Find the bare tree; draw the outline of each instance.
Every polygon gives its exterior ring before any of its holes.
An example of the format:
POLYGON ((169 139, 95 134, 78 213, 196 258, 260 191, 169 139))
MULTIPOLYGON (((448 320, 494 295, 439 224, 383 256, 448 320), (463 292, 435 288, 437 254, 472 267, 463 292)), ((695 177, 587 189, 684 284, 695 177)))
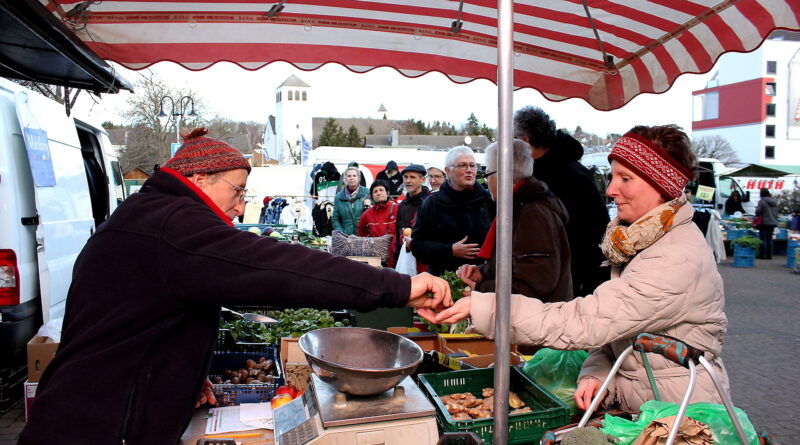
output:
POLYGON ((692 147, 697 156, 704 158, 714 158, 726 164, 735 164, 741 162, 737 155, 735 150, 729 142, 724 137, 717 135, 712 136, 705 136, 698 138, 692 140, 692 147))

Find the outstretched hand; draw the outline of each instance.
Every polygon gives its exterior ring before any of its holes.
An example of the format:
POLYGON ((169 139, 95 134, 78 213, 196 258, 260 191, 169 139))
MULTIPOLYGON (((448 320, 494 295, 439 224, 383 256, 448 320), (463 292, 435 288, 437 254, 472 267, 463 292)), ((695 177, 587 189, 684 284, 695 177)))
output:
POLYGON ((418 309, 423 308, 433 308, 438 310, 452 306, 453 303, 449 285, 445 280, 425 272, 411 277, 411 293, 407 305, 418 309))
POLYGON ((469 317, 470 315, 471 297, 462 297, 453 304, 452 307, 437 312, 429 308, 418 309, 417 312, 420 316, 432 323, 437 324, 447 323, 452 324, 469 317))

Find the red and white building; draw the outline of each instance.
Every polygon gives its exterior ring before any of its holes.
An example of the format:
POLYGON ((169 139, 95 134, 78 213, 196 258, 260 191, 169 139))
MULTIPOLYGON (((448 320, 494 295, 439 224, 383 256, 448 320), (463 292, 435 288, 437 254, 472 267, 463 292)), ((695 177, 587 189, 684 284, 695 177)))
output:
POLYGON ((783 166, 800 166, 800 33, 777 30, 756 50, 749 53, 730 53, 721 58, 711 79, 703 90, 693 91, 693 117, 692 130, 694 138, 719 135, 724 138, 733 146, 742 162, 778 169, 783 166))

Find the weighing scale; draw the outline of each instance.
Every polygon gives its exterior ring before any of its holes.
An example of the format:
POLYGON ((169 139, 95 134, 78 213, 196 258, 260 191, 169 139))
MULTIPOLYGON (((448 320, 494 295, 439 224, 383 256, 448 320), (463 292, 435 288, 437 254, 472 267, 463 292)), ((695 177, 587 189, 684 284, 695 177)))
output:
POLYGON ((312 374, 310 384, 302 396, 274 410, 275 429, 274 434, 277 445, 406 445, 412 443, 416 445, 435 445, 439 438, 435 416, 435 408, 409 376, 405 377, 397 386, 377 395, 369 396, 354 396, 337 391, 334 387, 312 374))

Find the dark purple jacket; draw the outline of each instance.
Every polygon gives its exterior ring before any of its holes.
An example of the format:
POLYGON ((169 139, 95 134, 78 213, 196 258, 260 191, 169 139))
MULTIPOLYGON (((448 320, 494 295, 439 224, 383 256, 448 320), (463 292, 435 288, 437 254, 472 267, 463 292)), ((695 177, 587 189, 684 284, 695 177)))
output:
POLYGON ((140 192, 131 195, 93 235, 77 259, 68 298, 60 348, 41 379, 28 423, 20 436, 20 444, 52 444, 56 443, 153 445, 177 443, 190 420, 208 370, 216 339, 221 304, 258 304, 287 307, 350 308, 366 311, 382 306, 399 307, 407 304, 411 278, 388 269, 379 269, 301 246, 282 243, 231 227, 182 181, 161 170, 146 181, 140 192))

